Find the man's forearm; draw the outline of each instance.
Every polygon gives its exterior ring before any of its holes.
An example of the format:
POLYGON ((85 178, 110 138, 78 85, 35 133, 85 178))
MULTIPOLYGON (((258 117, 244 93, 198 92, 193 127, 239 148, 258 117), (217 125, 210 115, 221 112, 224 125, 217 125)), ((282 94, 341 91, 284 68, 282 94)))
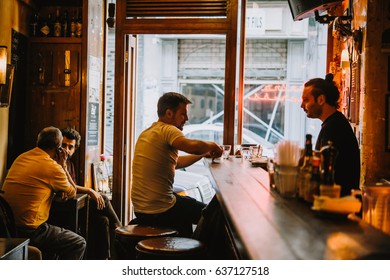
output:
POLYGON ((189 166, 203 158, 206 155, 187 155, 183 156, 179 156, 177 162, 176 169, 184 168, 189 166))

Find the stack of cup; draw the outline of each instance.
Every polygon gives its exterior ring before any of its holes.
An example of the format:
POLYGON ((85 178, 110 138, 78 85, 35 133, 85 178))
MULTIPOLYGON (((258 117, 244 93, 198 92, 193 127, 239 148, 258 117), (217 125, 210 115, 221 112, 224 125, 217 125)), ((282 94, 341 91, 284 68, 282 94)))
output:
POLYGON ((300 155, 300 148, 297 142, 289 141, 290 140, 285 140, 276 144, 276 151, 274 167, 274 172, 275 186, 280 195, 284 197, 295 197, 297 193, 298 162, 300 155))

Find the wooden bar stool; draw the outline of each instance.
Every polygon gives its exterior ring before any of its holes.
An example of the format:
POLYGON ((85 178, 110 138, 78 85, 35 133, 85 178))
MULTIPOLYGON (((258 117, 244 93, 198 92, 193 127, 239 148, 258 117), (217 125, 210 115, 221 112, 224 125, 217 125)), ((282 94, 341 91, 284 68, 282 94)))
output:
POLYGON ((160 228, 151 226, 135 224, 130 225, 123 226, 115 229, 115 236, 117 247, 117 249, 121 259, 135 259, 135 247, 138 242, 145 239, 160 237, 170 236, 174 236, 179 233, 175 230, 167 228, 160 228))
POLYGON ((138 242, 136 246, 136 259, 142 259, 167 260, 180 260, 178 259, 194 260, 207 259, 206 246, 201 242, 195 239, 182 237, 161 237, 157 238, 153 238, 144 240, 138 242))

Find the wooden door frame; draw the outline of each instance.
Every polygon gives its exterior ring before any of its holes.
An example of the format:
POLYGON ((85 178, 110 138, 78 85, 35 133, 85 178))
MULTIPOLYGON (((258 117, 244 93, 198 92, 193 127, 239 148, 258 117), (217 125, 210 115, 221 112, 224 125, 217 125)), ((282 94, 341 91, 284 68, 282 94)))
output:
MULTIPOLYGON (((117 1, 116 6, 116 33, 115 56, 115 102, 114 107, 115 111, 114 128, 114 146, 113 173, 114 177, 113 186, 113 198, 112 203, 116 211, 121 215, 123 223, 127 223, 127 213, 122 213, 129 202, 129 198, 130 186, 125 185, 125 179, 129 171, 131 175, 131 166, 130 162, 132 155, 133 138, 127 136, 125 119, 127 115, 125 106, 126 98, 134 99, 133 95, 126 97, 126 90, 127 86, 125 76, 126 75, 125 66, 126 61, 125 42, 126 35, 131 34, 220 34, 226 35, 226 48, 227 50, 225 58, 225 87, 224 110, 224 143, 233 145, 235 133, 235 110, 237 81, 236 77, 237 69, 237 40, 238 0, 229 1, 228 14, 227 18, 177 19, 126 19, 126 1, 117 1), (127 137, 132 142, 126 142, 127 137)), ((134 111, 129 115, 134 119, 134 111)), ((134 125, 129 128, 134 131, 134 125)))

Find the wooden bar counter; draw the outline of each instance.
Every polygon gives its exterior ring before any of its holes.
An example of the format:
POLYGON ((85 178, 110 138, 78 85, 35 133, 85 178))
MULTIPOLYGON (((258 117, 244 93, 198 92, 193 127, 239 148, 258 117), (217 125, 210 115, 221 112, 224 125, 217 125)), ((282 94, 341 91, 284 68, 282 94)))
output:
POLYGON ((310 260, 333 259, 390 259, 390 236, 370 226, 354 215, 335 215, 316 212, 310 209, 311 205, 296 198, 282 198, 274 189, 270 188, 268 172, 259 167, 252 167, 250 162, 232 156, 227 160, 222 160, 218 163, 211 163, 211 160, 204 160, 210 172, 210 178, 216 189, 218 199, 226 218, 229 230, 239 257, 243 259, 260 259, 273 260, 304 259, 310 260))

